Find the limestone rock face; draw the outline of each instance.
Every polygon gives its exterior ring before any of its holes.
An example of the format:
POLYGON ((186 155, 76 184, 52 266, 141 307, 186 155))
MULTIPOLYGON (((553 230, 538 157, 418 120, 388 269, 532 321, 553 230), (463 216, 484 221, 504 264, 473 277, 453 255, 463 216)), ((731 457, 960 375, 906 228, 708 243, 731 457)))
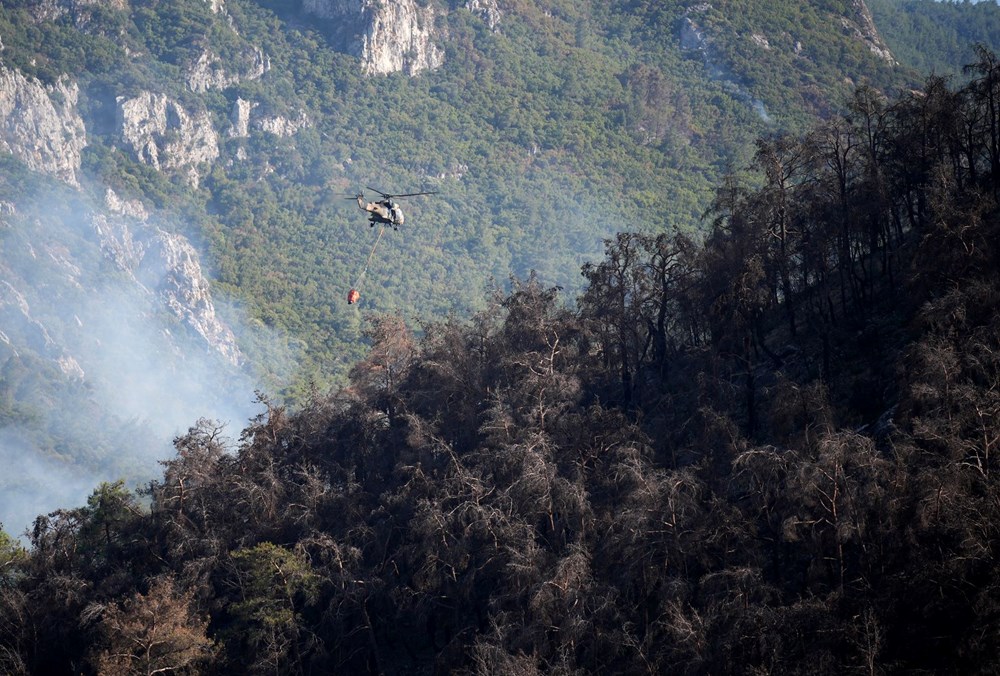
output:
POLYGON ((701 15, 713 10, 712 4, 702 3, 687 8, 680 27, 679 37, 681 48, 687 50, 695 50, 706 51, 709 47, 709 39, 701 24, 702 19, 701 15))
POLYGON ((237 365, 243 360, 233 332, 217 316, 207 280, 203 273, 196 250, 186 238, 157 229, 148 243, 149 247, 143 260, 142 273, 158 281, 158 293, 165 304, 177 318, 187 325, 203 338, 205 342, 232 364, 237 365))
POLYGON ((210 349, 218 353, 231 364, 238 365, 244 360, 233 331, 217 317, 209 283, 202 270, 197 252, 191 243, 182 235, 165 231, 148 223, 146 210, 140 202, 122 200, 109 188, 105 198, 108 214, 94 214, 92 224, 106 258, 147 292, 156 296, 159 304, 167 308, 176 318, 201 337, 210 349))
POLYGON ((53 361, 64 374, 73 379, 84 380, 85 374, 75 358, 63 350, 52 337, 45 325, 33 316, 31 307, 23 294, 6 280, 0 280, 0 342, 4 343, 14 355, 18 355, 17 344, 53 361))
POLYGON ((0 229, 10 227, 8 219, 16 215, 17 211, 16 205, 12 202, 5 200, 0 200, 0 229))
POLYGON ((20 230, 6 258, 0 261, 0 357, 33 355, 51 363, 70 379, 88 380, 108 368, 95 366, 109 358, 98 354, 113 353, 112 343, 120 336, 144 336, 137 342, 179 355, 191 345, 200 354, 211 355, 234 367, 241 367, 245 361, 232 328, 217 315, 211 289, 194 246, 182 235, 156 226, 141 201, 124 199, 108 188, 102 205, 91 205, 69 215, 67 219, 42 212, 38 218, 27 216, 12 202, 0 202, 1 227, 20 230), (166 327, 184 328, 185 336, 173 333, 166 327), (115 270, 109 275, 107 261, 115 270), (160 339, 149 338, 159 331, 160 339))
POLYGON ((236 64, 226 64, 215 54, 208 50, 203 51, 197 60, 188 67, 187 78, 187 84, 189 89, 194 92, 203 92, 211 90, 221 90, 247 80, 256 80, 263 76, 270 68, 270 61, 260 49, 255 49, 252 54, 247 54, 236 64))
POLYGON ((467 10, 482 17, 491 31, 498 32, 502 14, 498 4, 497 0, 467 0, 465 6, 467 10))
POLYGON ((282 137, 294 135, 300 129, 312 126, 312 121, 304 111, 300 111, 297 117, 293 118, 277 115, 267 115, 259 112, 259 103, 239 98, 234 104, 230 116, 231 126, 228 133, 231 137, 242 138, 250 137, 251 132, 265 132, 282 137))
POLYGON ((146 221, 148 218, 148 212, 140 200, 126 200, 119 197, 112 189, 108 188, 105 197, 105 204, 109 211, 116 214, 127 216, 139 221, 146 221))
POLYGON ((685 16, 682 22, 679 36, 682 49, 705 49, 707 41, 703 29, 689 16, 685 16))
POLYGON ((250 115, 259 104, 239 97, 233 105, 230 115, 231 126, 229 130, 229 136, 239 138, 245 138, 249 136, 250 115))
POLYGON ((78 87, 74 81, 62 79, 54 85, 47 86, 35 79, 26 78, 23 74, 0 65, 0 151, 12 154, 32 169, 58 178, 74 186, 78 185, 77 173, 81 165, 81 152, 86 145, 86 132, 83 120, 77 111, 78 87))
POLYGON ((197 187, 204 169, 219 157, 218 138, 207 112, 190 113, 178 103, 161 94, 146 91, 133 98, 118 97, 119 133, 124 144, 131 149, 138 160, 160 170, 177 170, 183 173, 191 186, 197 187))
POLYGON ((255 121, 251 115, 251 123, 255 125, 260 130, 277 136, 284 137, 293 135, 301 129, 312 126, 312 121, 304 111, 300 111, 298 115, 294 118, 290 118, 282 116, 262 116, 255 121))
POLYGON ((864 0, 852 0, 851 9, 853 16, 842 18, 842 24, 846 32, 853 35, 866 44, 871 52, 893 66, 898 63, 887 46, 882 39, 875 25, 873 17, 864 0))
POLYGON ((146 222, 147 213, 139 201, 124 201, 112 190, 108 188, 105 199, 109 214, 94 214, 90 222, 97 236, 104 256, 112 261, 117 269, 126 273, 134 282, 139 283, 133 272, 140 266, 147 248, 146 244, 133 236, 134 227, 130 227, 129 222, 146 222), (121 218, 114 215, 128 217, 121 218))
POLYGON ((434 41, 434 21, 436 13, 433 5, 420 5, 414 0, 399 0, 392 2, 377 0, 303 0, 303 11, 321 18, 338 21, 347 27, 346 33, 350 35, 346 49, 360 58, 365 72, 369 74, 383 74, 402 72, 412 76, 423 70, 434 69, 443 64, 444 52, 434 41))

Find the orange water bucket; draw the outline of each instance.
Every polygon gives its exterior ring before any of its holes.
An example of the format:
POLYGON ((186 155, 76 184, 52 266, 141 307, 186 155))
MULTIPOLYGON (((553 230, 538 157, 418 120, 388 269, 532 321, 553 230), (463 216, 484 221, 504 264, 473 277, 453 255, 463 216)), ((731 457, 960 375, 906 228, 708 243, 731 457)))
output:
POLYGON ((360 294, 357 290, 352 288, 347 295, 347 300, 348 304, 353 304, 357 302, 360 298, 360 294))

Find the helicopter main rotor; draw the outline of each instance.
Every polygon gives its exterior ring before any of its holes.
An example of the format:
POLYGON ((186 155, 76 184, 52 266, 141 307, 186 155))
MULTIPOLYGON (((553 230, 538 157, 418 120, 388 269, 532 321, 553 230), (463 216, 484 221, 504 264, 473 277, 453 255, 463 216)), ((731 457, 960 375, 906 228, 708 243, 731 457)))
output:
POLYGON ((369 186, 366 188, 377 193, 386 199, 390 199, 398 197, 405 197, 436 194, 438 193, 436 191, 418 192, 413 193, 395 194, 386 193, 382 191, 369 186))

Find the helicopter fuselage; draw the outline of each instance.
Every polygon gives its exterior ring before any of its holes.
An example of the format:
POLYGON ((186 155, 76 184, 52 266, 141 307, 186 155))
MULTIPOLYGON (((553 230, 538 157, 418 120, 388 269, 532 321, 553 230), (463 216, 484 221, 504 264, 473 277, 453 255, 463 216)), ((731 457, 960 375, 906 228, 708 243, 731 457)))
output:
POLYGON ((366 202, 360 194, 357 198, 359 208, 370 213, 369 220, 372 225, 379 223, 393 226, 395 228, 403 224, 405 217, 400 207, 389 199, 385 199, 375 202, 366 202))

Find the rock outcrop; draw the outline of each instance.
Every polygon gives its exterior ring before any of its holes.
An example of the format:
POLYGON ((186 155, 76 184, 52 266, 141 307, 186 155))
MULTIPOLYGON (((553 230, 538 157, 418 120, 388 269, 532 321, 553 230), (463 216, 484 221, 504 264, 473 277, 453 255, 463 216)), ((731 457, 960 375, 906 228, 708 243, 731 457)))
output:
POLYGON ((141 241, 133 237, 133 228, 128 224, 137 222, 145 224, 148 214, 140 202, 121 200, 113 190, 107 189, 105 201, 110 214, 94 214, 91 223, 99 242, 104 256, 112 261, 117 269, 127 275, 134 283, 139 284, 134 272, 139 269, 148 247, 141 241))
POLYGON ((682 48, 687 50, 698 49, 704 49, 706 44, 706 40, 704 32, 698 24, 687 15, 682 21, 679 36, 680 44, 682 48))
POLYGON ((499 27, 502 16, 497 0, 468 0, 465 4, 466 9, 482 18, 492 32, 499 32, 499 27))
MULTIPOLYGON (((830 17, 839 22, 845 34, 865 44, 874 55, 891 65, 897 65, 896 60, 878 32, 871 11, 864 0, 851 0, 844 15, 834 14, 830 17)), ((703 22, 701 15, 718 10, 708 3, 700 3, 687 8, 680 25, 679 38, 682 49, 706 52, 712 52, 712 40, 718 36, 711 30, 705 30, 712 24, 703 22)), ((758 47, 769 51, 774 48, 766 34, 760 31, 750 32, 749 39, 758 47)), ((803 51, 801 42, 795 40, 793 50, 796 55, 803 51)))
POLYGON ((187 84, 189 89, 194 92, 203 92, 211 90, 221 90, 247 80, 256 80, 263 76, 270 68, 270 62, 261 49, 255 49, 250 53, 245 54, 239 62, 226 64, 222 61, 220 57, 209 50, 203 51, 200 55, 189 67, 187 73, 187 84))
POLYGON ((240 364, 242 356, 232 330, 217 317, 208 282, 203 273, 197 252, 188 240, 182 236, 156 229, 142 262, 140 270, 144 277, 158 281, 157 292, 168 309, 180 320, 204 339, 209 346, 234 366, 240 364))
POLYGON ((701 25, 699 15, 704 14, 712 10, 712 6, 707 3, 702 3, 688 8, 682 21, 679 34, 680 44, 682 49, 691 50, 695 49, 704 51, 707 47, 708 40, 701 25))
POLYGON ((9 219, 17 214, 16 205, 12 202, 3 199, 0 203, 0 228, 5 228, 10 227, 9 219))
POLYGON ((228 133, 232 137, 241 138, 245 138, 249 136, 249 126, 251 113, 260 104, 239 97, 233 105, 230 115, 231 126, 228 133))
POLYGON ((333 20, 346 27, 347 41, 345 50, 360 58, 363 70, 369 74, 383 74, 402 72, 412 76, 423 70, 434 69, 441 65, 444 59, 444 52, 434 41, 434 23, 436 12, 432 4, 422 5, 413 0, 399 0, 395 2, 383 2, 379 0, 303 0, 303 10, 318 17, 333 20))
POLYGON ((178 103, 161 94, 146 91, 133 98, 118 97, 118 110, 119 132, 122 142, 132 150, 136 159, 159 170, 176 170, 182 172, 189 184, 197 188, 204 169, 219 157, 218 138, 207 112, 190 113, 178 103))
POLYGON ((53 339, 45 325, 33 316, 31 308, 25 296, 7 280, 0 280, 0 339, 14 355, 18 355, 17 345, 52 361, 65 376, 82 381, 86 374, 75 358, 63 350, 53 339))
POLYGON ((870 51, 878 57, 891 65, 897 65, 897 61, 881 37, 877 29, 872 15, 864 0, 852 0, 851 7, 852 16, 843 17, 842 22, 845 32, 864 42, 870 51))
POLYGON ((244 360, 233 332, 216 314, 209 283, 202 270, 197 252, 191 243, 182 235, 165 231, 148 223, 145 209, 139 202, 122 200, 109 189, 105 199, 109 214, 94 214, 92 224, 105 255, 119 269, 147 292, 156 296, 158 304, 167 309, 180 321, 203 339, 210 349, 218 353, 229 363, 237 366, 244 360))
POLYGON ((276 115, 266 115, 259 112, 259 103, 238 98, 231 109, 229 136, 239 138, 245 138, 251 135, 251 131, 258 132, 264 132, 283 137, 291 136, 301 129, 312 126, 312 121, 304 111, 300 111, 297 117, 292 118, 276 115))
POLYGON ((81 152, 86 145, 86 132, 83 120, 77 111, 78 87, 76 83, 64 78, 48 87, 34 78, 27 78, 20 72, 0 65, 0 151, 12 154, 32 169, 58 178, 73 185, 78 185, 77 173, 81 165, 81 152))

